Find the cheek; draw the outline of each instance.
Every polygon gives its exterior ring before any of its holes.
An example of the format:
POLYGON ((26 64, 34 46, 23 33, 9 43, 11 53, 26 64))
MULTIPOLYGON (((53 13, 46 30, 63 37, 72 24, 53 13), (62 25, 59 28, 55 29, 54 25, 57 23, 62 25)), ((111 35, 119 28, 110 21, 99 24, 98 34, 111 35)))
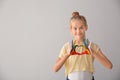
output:
POLYGON ((76 35, 76 32, 74 31, 71 33, 74 35, 76 35))
POLYGON ((85 33, 85 30, 80 31, 83 33, 85 33))
POLYGON ((76 31, 72 29, 71 32, 73 35, 76 35, 76 31))
POLYGON ((85 33, 86 29, 82 29, 81 32, 84 33, 85 33))

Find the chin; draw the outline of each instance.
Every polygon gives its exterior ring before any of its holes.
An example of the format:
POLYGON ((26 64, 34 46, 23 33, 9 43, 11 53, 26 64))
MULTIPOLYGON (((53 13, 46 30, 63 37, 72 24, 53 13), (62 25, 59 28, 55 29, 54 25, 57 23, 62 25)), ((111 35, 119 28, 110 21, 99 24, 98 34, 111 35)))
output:
POLYGON ((84 37, 80 36, 75 38, 78 40, 84 39, 82 38, 84 37))

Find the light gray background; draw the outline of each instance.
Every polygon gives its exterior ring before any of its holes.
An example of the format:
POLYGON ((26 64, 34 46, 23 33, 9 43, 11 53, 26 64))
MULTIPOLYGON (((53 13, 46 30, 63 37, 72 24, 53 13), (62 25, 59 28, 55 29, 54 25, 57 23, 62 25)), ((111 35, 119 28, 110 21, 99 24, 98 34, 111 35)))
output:
POLYGON ((69 41, 73 38, 72 37, 69 31, 69 22, 72 12, 76 10, 80 12, 80 14, 85 16, 88 22, 89 28, 87 32, 87 38, 88 38, 92 41, 96 42, 101 48, 106 56, 112 61, 113 65, 114 66, 112 70, 109 70, 104 67, 97 61, 95 61, 95 65, 96 71, 95 76, 96 80, 120 80, 120 48, 120 13, 120 0, 66 0, 0 0, 0 80, 65 80, 64 69, 63 67, 58 73, 54 73, 52 70, 54 63, 55 63, 58 56, 61 48, 65 42, 69 41))

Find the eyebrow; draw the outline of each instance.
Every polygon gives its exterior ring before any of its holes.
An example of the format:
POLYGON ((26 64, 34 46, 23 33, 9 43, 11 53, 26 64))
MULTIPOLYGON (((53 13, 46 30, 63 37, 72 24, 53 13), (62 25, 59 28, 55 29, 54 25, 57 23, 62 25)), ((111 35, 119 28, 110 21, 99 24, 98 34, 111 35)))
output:
MULTIPOLYGON (((85 26, 83 25, 79 26, 78 27, 79 28, 85 26)), ((73 26, 76 28, 77 26, 73 26)))
POLYGON ((81 26, 85 26, 83 25, 85 24, 81 25, 81 26))
POLYGON ((85 25, 82 25, 78 27, 83 27, 85 25))

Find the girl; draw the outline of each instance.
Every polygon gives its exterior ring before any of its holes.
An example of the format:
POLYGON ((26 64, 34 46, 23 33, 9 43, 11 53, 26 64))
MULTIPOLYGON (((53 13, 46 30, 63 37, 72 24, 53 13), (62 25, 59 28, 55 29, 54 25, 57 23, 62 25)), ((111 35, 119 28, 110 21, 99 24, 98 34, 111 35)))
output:
POLYGON ((87 22, 84 16, 80 15, 79 16, 79 12, 73 12, 70 22, 70 31, 72 34, 74 38, 75 39, 70 42, 65 43, 62 48, 60 52, 59 57, 55 65, 54 66, 53 70, 56 72, 60 70, 63 65, 65 65, 65 72, 67 80, 93 80, 93 72, 95 71, 94 68, 93 61, 94 63, 94 58, 96 58, 101 64, 110 69, 112 69, 112 64, 110 60, 105 56, 101 50, 98 45, 92 42, 87 39, 86 40, 85 32, 87 31, 88 27, 87 22))

